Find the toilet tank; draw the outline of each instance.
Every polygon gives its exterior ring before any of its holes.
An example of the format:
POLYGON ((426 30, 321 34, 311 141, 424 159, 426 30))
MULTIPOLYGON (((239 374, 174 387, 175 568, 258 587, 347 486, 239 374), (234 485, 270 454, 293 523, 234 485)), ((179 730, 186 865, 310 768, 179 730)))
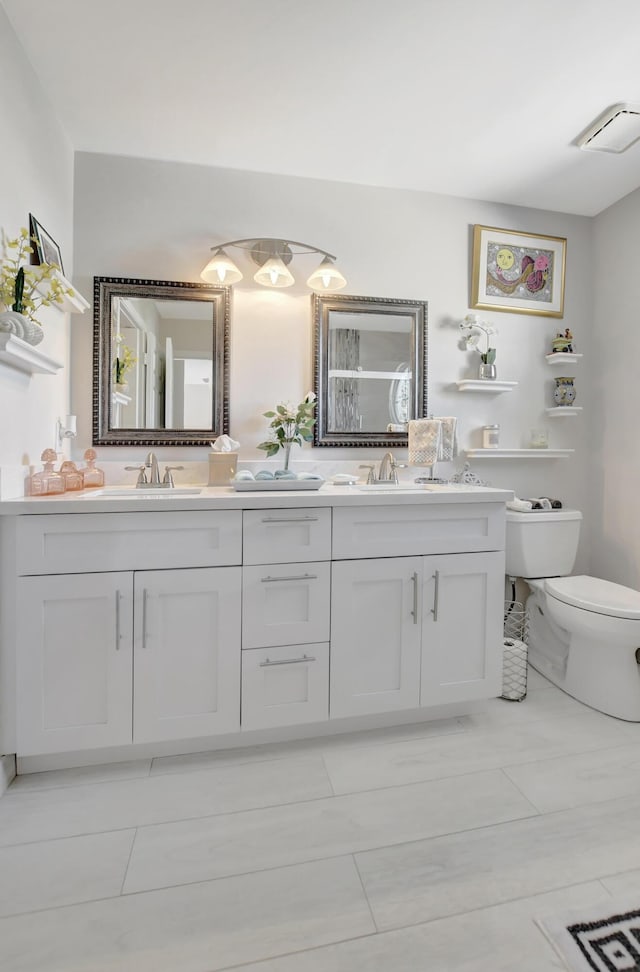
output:
POLYGON ((575 562, 583 513, 577 510, 561 509, 560 510, 523 512, 506 510, 506 575, 527 578, 564 576, 570 574, 575 562))

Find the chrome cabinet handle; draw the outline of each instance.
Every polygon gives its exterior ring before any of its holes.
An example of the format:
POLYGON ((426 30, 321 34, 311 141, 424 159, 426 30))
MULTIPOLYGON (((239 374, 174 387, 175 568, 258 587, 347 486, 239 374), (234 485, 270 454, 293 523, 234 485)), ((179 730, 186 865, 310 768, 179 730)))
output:
POLYGON ((269 667, 317 661, 314 656, 307 656, 306 654, 299 658, 294 658, 278 660, 271 660, 267 658, 259 664, 259 667, 269 667))
POLYGON ((320 518, 316 516, 303 516, 301 517, 291 517, 287 518, 281 517, 274 517, 262 518, 261 523, 285 523, 308 522, 316 522, 320 518))
POLYGON ((413 590, 413 606, 411 612, 411 616, 413 617, 413 621, 414 625, 418 625, 418 573, 414 572, 412 576, 413 590))
POLYGON ((434 588, 434 600, 433 607, 429 610, 433 615, 434 622, 438 620, 439 594, 439 583, 440 573, 437 569, 432 577, 435 581, 434 588))
POLYGON ((115 611, 116 633, 116 651, 120 650, 121 633, 120 616, 121 596, 122 598, 121 592, 117 589, 115 596, 115 611))
POLYGON ((295 575, 275 577, 269 576, 261 578, 261 583, 267 583, 285 581, 317 579, 319 575, 309 574, 305 574, 301 575, 295 575))
POLYGON ((148 604, 150 596, 148 589, 144 589, 143 596, 143 607, 142 630, 142 648, 148 648, 147 642, 152 638, 148 631, 148 610, 149 612, 148 604))

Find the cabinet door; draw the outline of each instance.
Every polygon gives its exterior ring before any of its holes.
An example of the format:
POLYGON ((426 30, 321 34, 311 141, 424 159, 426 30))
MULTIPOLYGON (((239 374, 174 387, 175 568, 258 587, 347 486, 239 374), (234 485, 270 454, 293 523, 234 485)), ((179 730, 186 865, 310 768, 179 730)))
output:
POLYGON ((504 552, 459 554, 425 557, 422 599, 422 624, 423 636, 421 690, 421 706, 494 697, 500 694, 502 648, 502 615, 504 595, 504 552))
POLYGON ((420 658, 420 619, 418 615, 418 597, 422 574, 422 558, 390 558, 377 560, 343 561, 332 565, 332 615, 331 638, 330 717, 334 718, 412 708, 419 706, 420 658))
POLYGON ((135 572, 134 742, 191 738, 238 730, 240 725, 240 647, 241 567, 223 567, 135 572))
POLYGON ((61 575, 19 578, 17 589, 17 749, 20 756, 87 749, 132 743, 131 699, 132 687, 132 574, 127 572, 101 574, 61 575))

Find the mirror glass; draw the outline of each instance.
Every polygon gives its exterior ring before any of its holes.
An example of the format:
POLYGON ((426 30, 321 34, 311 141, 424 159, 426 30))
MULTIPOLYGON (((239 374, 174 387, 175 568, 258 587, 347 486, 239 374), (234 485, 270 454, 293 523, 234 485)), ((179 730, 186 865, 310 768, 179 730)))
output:
POLYGON ((228 431, 229 337, 230 288, 214 287, 205 284, 95 277, 94 285, 94 444, 200 445, 228 431))
POLYGON ((314 390, 318 398, 317 421, 314 431, 314 444, 320 446, 402 446, 407 444, 407 421, 427 415, 427 302, 365 297, 312 295, 314 326, 314 390))

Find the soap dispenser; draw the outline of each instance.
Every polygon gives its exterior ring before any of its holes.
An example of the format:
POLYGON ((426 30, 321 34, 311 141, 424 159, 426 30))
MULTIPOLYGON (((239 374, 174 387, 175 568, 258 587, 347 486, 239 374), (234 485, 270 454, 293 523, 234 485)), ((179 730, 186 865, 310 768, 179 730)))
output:
POLYGON ((79 491, 83 489, 83 475, 77 468, 74 462, 70 460, 66 460, 61 463, 60 473, 63 478, 66 491, 79 491))
POLYGON ((84 453, 84 457, 88 464, 80 470, 83 480, 84 488, 92 488, 103 487, 105 479, 104 472, 100 469, 95 467, 95 463, 97 456, 96 450, 89 448, 84 453))
POLYGON ((30 476, 27 482, 27 494, 32 496, 58 494, 65 492, 65 485, 63 476, 54 470, 53 465, 57 458, 55 450, 49 448, 44 450, 41 456, 44 466, 43 470, 30 476))

